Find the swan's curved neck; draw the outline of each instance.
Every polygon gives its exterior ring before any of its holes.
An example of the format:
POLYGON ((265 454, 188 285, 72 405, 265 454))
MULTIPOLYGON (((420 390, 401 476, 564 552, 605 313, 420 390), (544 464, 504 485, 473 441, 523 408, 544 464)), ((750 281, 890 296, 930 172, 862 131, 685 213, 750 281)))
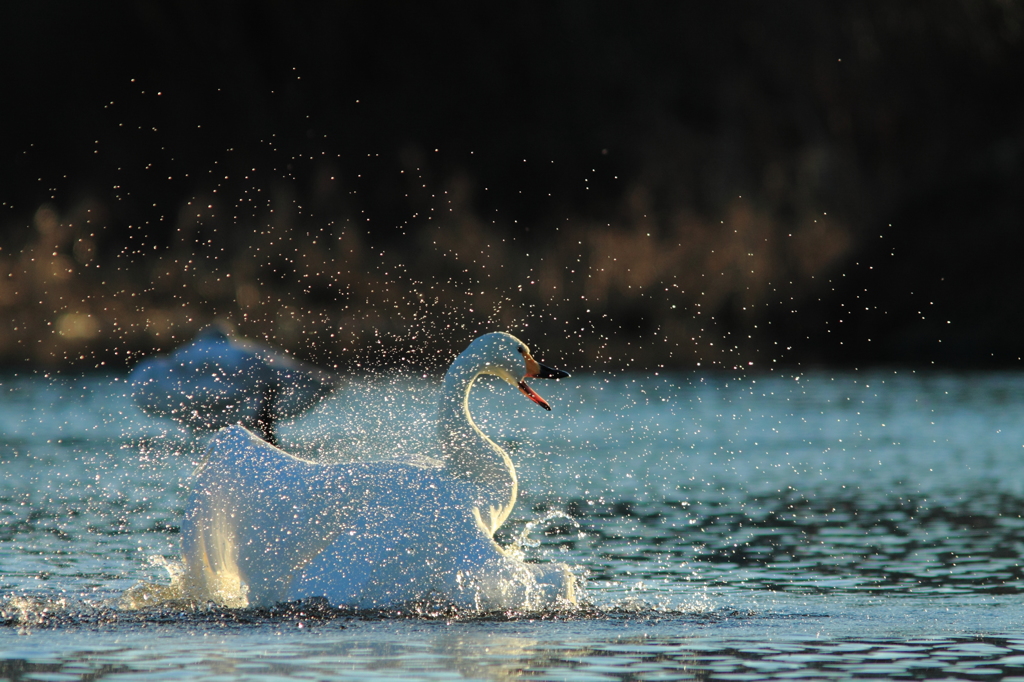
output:
POLYGON ((473 510, 480 527, 491 536, 508 517, 514 505, 518 487, 514 465, 504 450, 486 436, 472 420, 469 409, 468 396, 474 382, 482 371, 457 360, 446 374, 439 411, 438 436, 446 470, 454 476, 472 482, 480 489, 479 508, 473 510))

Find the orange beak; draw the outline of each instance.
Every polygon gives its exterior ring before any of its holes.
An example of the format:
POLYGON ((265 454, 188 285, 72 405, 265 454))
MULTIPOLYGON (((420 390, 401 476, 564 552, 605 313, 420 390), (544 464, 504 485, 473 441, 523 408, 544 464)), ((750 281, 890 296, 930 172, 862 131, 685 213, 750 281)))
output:
POLYGON ((520 381, 518 384, 519 389, 530 399, 545 409, 549 411, 551 410, 550 405, 540 396, 527 385, 524 381, 520 381))
MULTIPOLYGON (((526 373, 525 377, 548 379, 555 379, 566 378, 570 376, 567 372, 542 365, 535 360, 532 356, 525 352, 523 353, 526 365, 526 373)), ((534 402, 550 412, 551 406, 540 396, 527 385, 524 380, 518 383, 519 389, 529 398, 534 402)))

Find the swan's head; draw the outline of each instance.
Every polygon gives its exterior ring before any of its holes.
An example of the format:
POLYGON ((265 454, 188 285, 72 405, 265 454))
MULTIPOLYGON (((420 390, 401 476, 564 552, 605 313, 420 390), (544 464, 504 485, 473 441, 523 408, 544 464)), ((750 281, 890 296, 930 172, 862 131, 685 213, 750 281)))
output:
POLYGON ((470 368, 477 374, 491 374, 499 377, 518 389, 531 400, 547 410, 552 409, 548 403, 527 385, 526 379, 556 379, 569 377, 569 373, 542 365, 534 359, 527 345, 509 333, 495 332, 479 337, 455 360, 449 373, 465 368, 470 368))

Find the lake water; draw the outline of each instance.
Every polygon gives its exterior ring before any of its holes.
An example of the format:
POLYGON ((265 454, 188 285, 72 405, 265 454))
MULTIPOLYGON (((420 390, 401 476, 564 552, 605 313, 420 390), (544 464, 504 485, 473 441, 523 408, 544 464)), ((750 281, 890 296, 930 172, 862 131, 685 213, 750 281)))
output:
MULTIPOLYGON (((474 616, 444 612, 353 614, 305 604, 269 611, 236 611, 163 602, 140 610, 126 610, 118 597, 139 582, 167 585, 177 555, 178 529, 191 472, 201 457, 201 442, 173 424, 143 417, 132 404, 122 376, 5 375, 0 392, 0 677, 12 680, 245 679, 446 679, 619 680, 828 678, 991 679, 1024 675, 1024 373, 920 373, 892 370, 730 377, 715 374, 584 376, 536 387, 555 408, 547 414, 504 385, 489 382, 474 393, 473 413, 481 427, 509 449, 518 468, 522 493, 502 541, 519 543, 531 560, 567 562, 586 578, 587 605, 574 612, 474 616)), ((407 452, 434 411, 436 383, 406 376, 353 380, 312 413, 280 431, 284 448, 314 459, 407 452)))

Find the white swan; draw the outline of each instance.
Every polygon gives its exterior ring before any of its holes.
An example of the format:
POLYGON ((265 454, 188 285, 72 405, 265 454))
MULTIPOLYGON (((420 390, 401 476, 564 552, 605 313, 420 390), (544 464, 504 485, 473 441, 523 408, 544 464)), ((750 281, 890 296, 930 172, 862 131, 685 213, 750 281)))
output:
POLYGON ((197 474, 181 528, 185 571, 183 580, 185 596, 232 606, 269 606, 279 602, 324 596, 332 605, 367 609, 384 608, 425 601, 478 610, 534 610, 576 603, 575 579, 564 564, 528 564, 507 554, 492 538, 513 508, 518 489, 515 469, 507 454, 478 428, 469 414, 468 397, 474 382, 482 373, 502 377, 547 410, 551 407, 523 382, 525 378, 562 378, 569 374, 537 364, 526 345, 507 333, 490 333, 475 340, 453 363, 444 378, 437 431, 437 461, 318 464, 294 458, 236 425, 220 431, 208 446, 209 459, 197 474))
POLYGON ((150 358, 136 365, 130 375, 134 401, 147 414, 171 418, 193 429, 211 431, 236 423, 258 430, 264 439, 275 444, 274 425, 278 419, 294 418, 316 404, 340 383, 336 375, 299 361, 263 345, 237 337, 224 324, 213 324, 201 330, 190 343, 181 346, 169 355, 150 358))

